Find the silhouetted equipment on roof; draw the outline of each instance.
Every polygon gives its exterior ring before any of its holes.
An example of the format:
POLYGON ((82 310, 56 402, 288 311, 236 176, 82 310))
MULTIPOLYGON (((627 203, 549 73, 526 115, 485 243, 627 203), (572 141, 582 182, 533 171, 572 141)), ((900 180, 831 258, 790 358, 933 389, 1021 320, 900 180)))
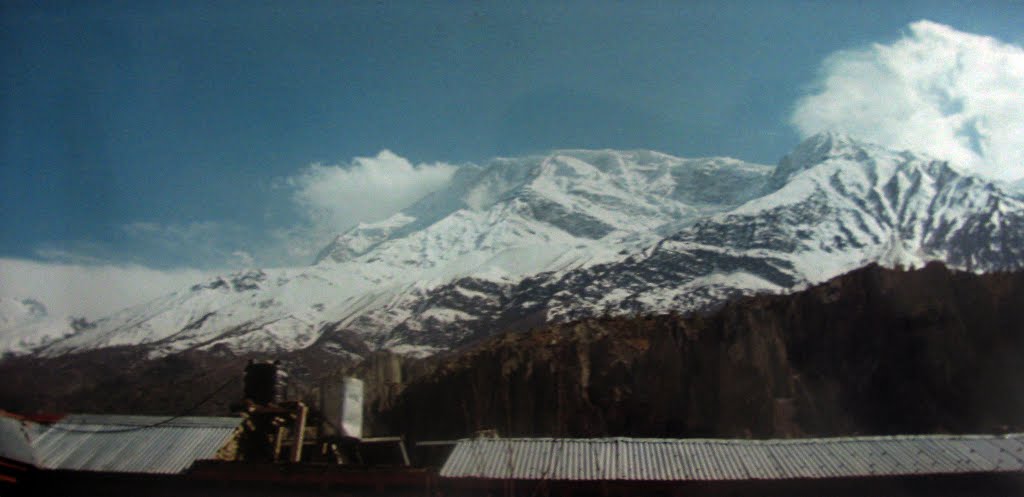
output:
POLYGON ((320 406, 329 430, 340 436, 360 439, 363 435, 364 381, 352 377, 344 377, 336 381, 326 382, 320 387, 320 406))
POLYGON ((250 362, 244 372, 244 400, 235 408, 245 419, 238 443, 237 460, 249 462, 271 463, 283 461, 294 462, 324 462, 334 464, 382 464, 408 467, 411 462, 402 437, 388 436, 367 438, 363 422, 364 410, 364 382, 358 378, 342 376, 324 379, 320 384, 319 390, 312 395, 312 404, 297 400, 282 400, 288 393, 287 376, 280 361, 250 362))
POLYGON ((257 405, 267 405, 282 402, 285 398, 287 387, 287 375, 280 366, 280 361, 266 362, 257 362, 250 360, 244 371, 244 397, 257 405))
MULTIPOLYGON (((243 398, 232 407, 239 417, 219 418, 160 416, 70 415, 48 424, 13 415, 0 416, 0 484, 9 486, 24 483, 24 474, 47 475, 30 486, 35 491, 72 495, 80 482, 87 488, 99 483, 95 475, 149 475, 169 478, 177 474, 188 481, 309 482, 319 472, 309 470, 317 465, 336 469, 326 480, 338 485, 365 484, 377 489, 391 485, 423 487, 431 473, 413 467, 402 436, 368 436, 363 425, 363 381, 352 377, 338 377, 325 384, 325 395, 311 403, 287 398, 291 394, 284 369, 279 361, 248 362, 243 375, 243 398), (298 469, 288 475, 266 471, 268 465, 283 465, 298 469), (52 471, 58 471, 62 478, 53 478, 52 471)), ((165 487, 169 480, 145 480, 152 490, 165 487)), ((117 480, 105 477, 103 485, 117 480)))

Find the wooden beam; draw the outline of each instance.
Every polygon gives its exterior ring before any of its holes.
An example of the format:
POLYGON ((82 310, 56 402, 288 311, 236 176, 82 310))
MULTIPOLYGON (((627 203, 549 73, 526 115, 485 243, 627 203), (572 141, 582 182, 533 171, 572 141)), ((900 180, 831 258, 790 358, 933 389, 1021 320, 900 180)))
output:
POLYGON ((291 452, 290 461, 296 463, 301 461, 302 452, 304 439, 308 408, 304 403, 299 402, 297 408, 297 414, 294 427, 295 434, 291 452))

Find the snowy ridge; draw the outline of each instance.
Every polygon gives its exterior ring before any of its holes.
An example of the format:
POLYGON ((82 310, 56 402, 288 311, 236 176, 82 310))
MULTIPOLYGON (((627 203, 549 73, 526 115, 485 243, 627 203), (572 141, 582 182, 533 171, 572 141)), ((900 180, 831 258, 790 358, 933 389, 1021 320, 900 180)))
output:
MULTIPOLYGON (((436 323, 421 317, 397 327, 387 343, 422 343, 436 345, 470 339, 522 317, 540 313, 543 321, 557 321, 611 314, 653 313, 702 309, 736 296, 758 292, 782 292, 820 282, 872 262, 893 266, 920 266, 931 260, 941 260, 957 267, 979 271, 1021 268, 1024 263, 1024 204, 994 184, 964 174, 945 162, 907 152, 894 151, 834 134, 823 134, 807 140, 782 162, 765 187, 765 194, 729 211, 703 218, 668 237, 623 259, 556 274, 540 275, 496 290, 493 298, 501 302, 471 320, 436 323)), ((429 305, 451 305, 452 297, 427 296, 429 305)), ((466 308, 480 308, 479 303, 465 302, 466 308)))
POLYGON ((362 224, 336 237, 319 255, 314 266, 242 272, 205 282, 99 320, 96 328, 41 349, 41 354, 52 355, 107 346, 145 344, 157 356, 193 348, 226 350, 232 352, 293 350, 314 345, 326 329, 351 329, 374 345, 385 342, 395 327, 407 323, 411 328, 430 329, 415 323, 418 319, 434 325, 473 318, 473 313, 453 307, 426 308, 416 303, 451 281, 467 278, 502 287, 539 273, 560 273, 616 260, 709 213, 725 211, 757 195, 773 168, 725 158, 682 159, 659 153, 573 150, 517 159, 497 159, 485 165, 462 167, 447 189, 429 195, 406 210, 380 222, 362 224))
POLYGON ((1020 268, 1024 262, 1024 201, 1010 189, 963 173, 950 164, 909 152, 891 150, 827 132, 804 141, 775 168, 725 158, 683 159, 648 151, 573 150, 466 166, 457 171, 450 185, 386 220, 360 225, 334 238, 312 266, 245 271, 217 278, 111 315, 67 338, 43 345, 37 352, 50 355, 117 345, 145 345, 154 357, 196 348, 234 353, 285 351, 319 346, 338 354, 357 353, 332 337, 356 337, 367 345, 423 355, 506 329, 523 329, 550 321, 602 315, 696 310, 745 293, 787 291, 832 277, 871 262, 918 266, 931 259, 978 271, 1020 268))

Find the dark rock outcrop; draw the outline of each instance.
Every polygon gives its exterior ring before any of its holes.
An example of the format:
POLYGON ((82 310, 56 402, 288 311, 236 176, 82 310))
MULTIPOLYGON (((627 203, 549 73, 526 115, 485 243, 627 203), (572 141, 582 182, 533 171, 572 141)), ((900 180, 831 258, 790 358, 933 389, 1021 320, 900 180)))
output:
POLYGON ((761 437, 938 432, 993 432, 1024 427, 1024 376, 1017 365, 1024 354, 1024 273, 969 274, 932 264, 920 270, 905 271, 869 266, 793 295, 743 298, 706 315, 595 319, 500 336, 437 363, 434 370, 411 383, 377 416, 382 423, 419 440, 461 437, 480 429, 496 429, 503 435, 605 436, 610 435, 684 437, 700 436, 761 437))

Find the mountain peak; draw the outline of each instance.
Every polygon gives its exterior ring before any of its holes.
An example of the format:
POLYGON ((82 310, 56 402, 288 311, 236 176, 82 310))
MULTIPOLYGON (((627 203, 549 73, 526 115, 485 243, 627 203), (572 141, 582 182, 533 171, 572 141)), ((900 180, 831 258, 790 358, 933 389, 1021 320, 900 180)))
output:
MULTIPOLYGON (((988 183, 958 174, 946 162, 861 141, 831 131, 807 138, 774 168, 725 158, 686 159, 649 151, 570 150, 461 166, 448 184, 387 219, 357 225, 336 238, 314 266, 228 274, 90 323, 60 324, 45 342, 21 340, 29 333, 0 334, 0 349, 54 355, 111 346, 136 345, 148 347, 150 358, 188 350, 228 350, 234 353, 283 352, 316 346, 332 354, 362 354, 369 347, 436 352, 499 330, 542 321, 571 320, 594 315, 699 310, 740 294, 787 291, 874 262, 915 266, 932 259, 979 271, 1014 269, 1024 265, 1024 202, 988 183), (336 336, 352 336, 359 346, 337 345, 336 336), (780 188, 767 190, 771 180, 780 188)), ((26 313, 29 306, 18 301, 16 308, 26 313)))
POLYGON ((768 184, 769 190, 774 190, 780 188, 794 176, 816 165, 831 159, 842 159, 857 162, 868 162, 871 156, 876 155, 881 152, 893 152, 879 145, 862 141, 840 132, 832 131, 824 131, 808 137, 784 157, 780 161, 768 184))
POLYGON ((808 147, 818 147, 822 146, 837 147, 848 146, 856 143, 860 141, 845 133, 833 130, 826 130, 807 137, 797 147, 797 149, 808 147))
MULTIPOLYGON (((373 251, 378 260, 401 260, 403 269, 415 264, 429 268, 465 253, 500 252, 536 245, 546 247, 561 245, 578 248, 597 245, 596 251, 604 253, 606 244, 617 245, 625 239, 650 241, 707 213, 728 210, 758 195, 773 168, 723 157, 688 159, 648 150, 568 149, 516 158, 497 158, 478 166, 465 166, 453 179, 451 184, 386 220, 370 224, 361 224, 335 238, 317 257, 316 264, 353 261, 373 251)), ((584 258, 591 260, 589 249, 584 258)))

